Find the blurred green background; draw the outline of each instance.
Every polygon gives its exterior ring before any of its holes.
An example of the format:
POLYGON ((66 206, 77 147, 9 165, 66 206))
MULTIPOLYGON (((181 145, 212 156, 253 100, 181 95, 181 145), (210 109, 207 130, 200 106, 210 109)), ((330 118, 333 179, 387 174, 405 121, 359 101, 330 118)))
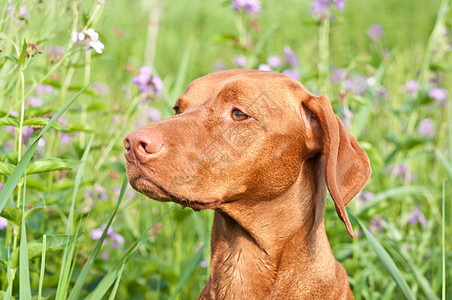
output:
MULTIPOLYGON (((328 6, 333 18, 327 20, 312 17, 312 1, 262 1, 262 11, 251 15, 233 9, 230 1, 95 1, 7 0, 0 4, 1 20, 0 49, 0 181, 5 187, 12 170, 47 122, 75 93, 99 75, 64 115, 66 120, 45 133, 32 162, 54 157, 62 161, 49 163, 28 177, 26 187, 1 200, 8 204, 2 214, 8 227, 0 229, 0 294, 17 298, 27 290, 17 258, 22 239, 19 234, 22 221, 5 213, 13 211, 29 212, 25 223, 27 241, 39 249, 29 253, 29 278, 31 294, 36 298, 39 292, 47 299, 64 299, 70 294, 95 248, 101 232, 115 208, 124 173, 123 136, 137 127, 173 114, 171 107, 192 80, 215 70, 221 59, 227 68, 236 68, 234 60, 238 54, 246 58, 246 68, 258 69, 272 55, 284 56, 284 47, 289 45, 299 59, 299 65, 275 67, 275 72, 291 68, 299 74, 299 80, 316 94, 326 93, 336 112, 369 155, 374 173, 365 189, 349 206, 349 211, 372 232, 367 238, 362 227, 352 223, 359 236, 352 241, 337 217, 331 200, 327 202, 325 225, 335 257, 346 267, 356 299, 400 299, 414 295, 416 299, 447 299, 451 297, 450 240, 452 208, 450 198, 452 135, 452 109, 449 96, 452 69, 449 1, 346 0, 344 11, 335 9, 333 2, 328 6), (141 93, 133 81, 142 66, 152 67, 153 74, 163 80, 162 95, 141 93), (92 27, 105 47, 102 54, 86 48, 88 39, 72 43, 71 33, 92 27), (19 143, 22 102, 24 119, 44 118, 35 124, 29 138, 19 143), (375 243, 384 247, 406 285, 408 293, 384 263, 375 243), (41 259, 42 234, 55 238, 55 247, 50 247, 45 262, 41 259), (381 24, 382 33, 377 39, 369 35, 370 27, 381 24), (53 88, 49 94, 40 94, 34 89, 43 84, 53 88), (73 229, 67 235, 68 217, 71 211, 74 215, 73 229), (64 46, 63 54, 53 56, 51 46, 64 46), (31 105, 29 95, 42 99, 42 105, 31 105), (34 43, 43 51, 32 56, 32 47, 26 44, 34 43), (77 190, 76 174, 83 166, 84 172, 77 190), (19 191, 24 191, 25 207, 18 205, 19 191), (408 84, 409 80, 416 80, 415 92, 408 84), (24 97, 21 92, 21 73, 24 77, 24 97), (8 279, 8 267, 16 277, 8 279), (244 35, 247 45, 240 42, 240 34, 244 35), (61 271, 70 270, 63 281, 61 271), (354 84, 361 85, 362 90, 352 89, 354 84), (338 70, 342 72, 338 79, 333 78, 338 70), (10 258, 15 249, 16 262, 10 258)), ((156 202, 134 192, 128 187, 107 238, 108 244, 100 248, 78 296, 84 298, 105 287, 104 298, 131 299, 195 299, 208 279, 209 242, 212 212, 183 210, 172 204, 156 202), (102 280, 119 261, 122 270, 109 285, 102 280), (141 240, 140 235, 168 210, 141 240), (126 250, 138 240, 133 255, 126 250)))

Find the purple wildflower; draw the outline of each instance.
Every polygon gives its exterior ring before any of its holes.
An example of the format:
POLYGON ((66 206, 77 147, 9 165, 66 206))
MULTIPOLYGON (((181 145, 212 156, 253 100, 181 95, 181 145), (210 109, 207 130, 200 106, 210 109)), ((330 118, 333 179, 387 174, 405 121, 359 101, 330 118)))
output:
POLYGON ((405 85, 405 90, 413 96, 415 96, 417 93, 419 88, 419 84, 418 81, 411 79, 413 80, 408 80, 405 85))
POLYGON ((105 252, 105 251, 101 254, 101 258, 104 260, 108 260, 109 256, 108 252, 105 252))
POLYGON ((125 86, 123 86, 123 90, 124 94, 126 97, 126 99, 131 99, 131 96, 132 98, 131 92, 129 88, 125 86))
POLYGON ((217 61, 216 61, 213 66, 213 69, 217 71, 218 71, 226 70, 227 67, 225 61, 221 59, 217 61))
POLYGON ((107 200, 108 198, 106 191, 106 190, 103 186, 99 184, 95 184, 94 186, 94 190, 98 193, 100 198, 103 200, 107 200))
POLYGON ((334 4, 336 9, 342 11, 345 9, 345 0, 334 0, 334 4))
POLYGON ((52 45, 47 47, 47 52, 48 50, 47 57, 51 63, 54 63, 64 55, 65 49, 64 47, 56 45, 54 46, 52 45))
POLYGON ((103 96, 105 96, 109 94, 110 93, 110 89, 108 85, 103 83, 97 82, 96 82, 91 85, 92 89, 98 93, 98 95, 103 96))
POLYGON ((140 68, 140 73, 135 77, 131 81, 131 83, 137 86, 140 92, 147 94, 149 98, 154 99, 155 94, 160 97, 162 92, 163 84, 161 78, 157 75, 153 75, 153 71, 150 67, 144 66, 140 68))
POLYGON ((10 150, 14 149, 14 140, 10 140, 6 142, 5 145, 5 150, 10 150))
POLYGON ((8 223, 7 219, 6 219, 2 217, 0 217, 0 230, 2 230, 6 228, 7 228, 8 224, 8 223))
POLYGON ((391 176, 394 176, 401 177, 401 179, 408 182, 412 182, 416 177, 416 174, 409 172, 408 166, 405 164, 401 164, 399 165, 391 166, 388 171, 391 176))
POLYGON ((101 238, 102 234, 104 229, 100 228, 96 228, 96 229, 91 230, 90 235, 93 240, 97 240, 101 238))
POLYGON ((34 129, 30 126, 24 126, 23 129, 22 136, 22 140, 25 142, 29 139, 34 132, 34 129))
POLYGON ((405 242, 404 247, 406 251, 410 251, 411 247, 410 246, 407 242, 406 244, 405 242))
POLYGON ((299 61, 297 56, 290 46, 285 46, 284 49, 284 58, 287 65, 292 66, 297 66, 299 65, 299 61))
POLYGON ((367 91, 368 85, 368 81, 366 77, 362 75, 359 75, 354 77, 345 79, 343 83, 343 86, 345 90, 353 94, 358 95, 362 95, 367 91))
POLYGON ((112 231, 109 235, 114 241, 115 242, 120 245, 123 245, 124 243, 124 238, 118 233, 112 231))
POLYGON ((238 55, 233 58, 233 63, 236 67, 241 68, 245 67, 246 63, 246 57, 243 55, 238 55))
POLYGON ((66 133, 62 133, 60 139, 61 143, 65 144, 66 145, 71 145, 72 143, 72 139, 71 135, 70 135, 66 133))
POLYGON ((377 24, 373 24, 367 31, 367 35, 374 41, 377 42, 381 41, 382 36, 383 38, 384 31, 381 25, 377 24))
MULTIPOLYGON (((61 115, 61 117, 59 117, 57 122, 62 126, 67 126, 69 123, 64 115, 61 115)), ((53 113, 52 116, 53 118, 53 113)))
POLYGON ((17 117, 18 115, 18 114, 17 110, 13 109, 10 114, 12 117, 17 117))
POLYGON ((272 71, 271 67, 269 65, 265 64, 261 64, 258 66, 258 70, 265 71, 272 71))
POLYGON ((371 221, 370 223, 370 227, 369 231, 373 236, 374 232, 373 229, 375 229, 379 231, 383 231, 383 224, 386 222, 385 219, 380 216, 376 214, 376 215, 373 216, 371 221))
POLYGON ((390 97, 389 91, 383 86, 382 85, 378 85, 376 89, 376 96, 381 99, 386 99, 390 97))
POLYGON ((121 188, 118 186, 114 186, 112 189, 115 195, 118 196, 120 195, 121 188))
POLYGON ((41 84, 36 87, 35 92, 37 94, 51 94, 53 89, 54 88, 50 85, 46 84, 41 84))
POLYGON ((422 226, 426 226, 427 224, 427 220, 422 212, 420 211, 419 206, 415 206, 415 207, 412 214, 409 219, 409 223, 414 224, 420 223, 422 226))
POLYGON ((1 192, 3 188, 3 184, 1 181, 0 183, 0 192, 1 192))
POLYGON ((362 234, 362 231, 359 229, 356 230, 356 235, 355 235, 358 239, 361 238, 362 234))
POLYGON ((345 80, 346 74, 346 70, 343 68, 338 68, 340 69, 335 69, 332 71, 330 79, 332 83, 340 83, 344 78, 345 80))
POLYGON ((316 0, 311 3, 311 11, 312 15, 315 19, 322 20, 328 18, 329 18, 329 16, 330 0, 316 0))
POLYGON ((347 107, 343 107, 341 110, 341 112, 343 116, 342 121, 344 125, 347 129, 350 129, 351 127, 351 121, 353 117, 353 114, 347 107))
MULTIPOLYGON (((21 5, 19 8, 18 14, 18 18, 21 19, 17 22, 19 26, 24 22, 22 21, 29 18, 28 11, 26 7, 26 6, 21 5)), ((7 8, 7 15, 11 14, 12 17, 16 17, 15 5, 14 4, 10 4, 7 8)))
POLYGON ((198 253, 204 246, 204 242, 201 241, 201 243, 200 241, 197 247, 195 252, 198 253))
POLYGON ((163 87, 163 82, 159 76, 155 75, 156 76, 152 76, 151 82, 154 88, 157 95, 157 96, 161 97, 163 95, 161 94, 163 87))
POLYGON ((448 97, 448 92, 447 90, 436 87, 434 87, 430 89, 429 94, 428 94, 430 98, 435 100, 441 103, 441 102, 445 101, 448 97))
POLYGON ((287 69, 282 72, 282 74, 283 74, 287 76, 292 78, 293 79, 298 81, 300 78, 299 72, 297 70, 293 69, 287 69))
POLYGON ((136 196, 136 192, 133 190, 131 190, 127 192, 127 198, 129 201, 133 200, 136 196))
POLYGON ((273 54, 268 57, 267 62, 268 65, 273 68, 278 68, 280 67, 282 63, 281 59, 279 55, 273 54))
POLYGON ((419 125, 419 133, 423 136, 430 136, 430 137, 434 136, 436 132, 433 121, 431 118, 426 118, 422 120, 421 121, 419 125))
POLYGON ((158 109, 151 107, 149 108, 148 108, 146 113, 148 118, 153 122, 159 121, 161 118, 161 113, 158 109))
POLYGON ((43 103, 43 100, 39 98, 32 96, 30 96, 26 101, 27 105, 34 107, 42 107, 43 103))
POLYGON ((203 268, 207 268, 208 266, 208 261, 206 260, 202 260, 200 264, 201 267, 203 268))
POLYGON ((343 11, 345 8, 345 0, 316 0, 311 3, 311 10, 312 16, 316 19, 321 21, 322 20, 329 18, 333 18, 332 10, 338 10, 343 11))
POLYGON ((260 1, 258 0, 235 0, 231 2, 231 7, 235 10, 239 12, 240 11, 245 11, 247 15, 248 14, 258 14, 261 10, 262 5, 260 1))
POLYGON ((358 195, 358 199, 364 203, 371 200, 376 196, 373 193, 366 190, 359 192, 358 195))

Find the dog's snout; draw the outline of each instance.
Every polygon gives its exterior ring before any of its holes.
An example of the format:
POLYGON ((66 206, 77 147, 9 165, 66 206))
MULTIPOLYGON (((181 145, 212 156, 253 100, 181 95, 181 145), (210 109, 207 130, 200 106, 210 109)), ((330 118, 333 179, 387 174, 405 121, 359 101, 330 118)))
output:
POLYGON ((136 158, 143 163, 159 154, 163 147, 163 142, 158 133, 156 132, 144 129, 138 129, 128 134, 124 140, 125 156, 128 161, 132 161, 136 158))

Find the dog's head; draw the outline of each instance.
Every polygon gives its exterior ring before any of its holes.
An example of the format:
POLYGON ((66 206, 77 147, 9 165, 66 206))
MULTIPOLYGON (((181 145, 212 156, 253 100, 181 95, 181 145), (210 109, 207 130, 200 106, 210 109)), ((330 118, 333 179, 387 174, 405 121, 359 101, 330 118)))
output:
POLYGON ((344 207, 363 187, 371 172, 367 156, 333 112, 331 106, 325 97, 316 97, 298 82, 282 74, 266 71, 230 70, 207 75, 193 81, 174 105, 175 115, 133 131, 124 140, 129 181, 135 189, 151 198, 162 201, 173 201, 197 210, 209 208, 213 209, 224 203, 246 199, 270 200, 284 192, 296 181, 304 161, 318 155, 323 155, 325 179, 340 218, 346 224, 349 234, 354 235, 344 207))

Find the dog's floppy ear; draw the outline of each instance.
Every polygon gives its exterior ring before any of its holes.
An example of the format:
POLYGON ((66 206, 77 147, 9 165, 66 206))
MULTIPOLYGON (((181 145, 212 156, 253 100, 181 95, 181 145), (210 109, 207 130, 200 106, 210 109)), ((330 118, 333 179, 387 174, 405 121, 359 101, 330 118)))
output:
MULTIPOLYGON (((371 174, 371 169, 369 161, 365 151, 360 147, 356 140, 346 129, 339 118, 334 114, 331 105, 325 96, 315 97, 313 96, 303 101, 303 114, 305 123, 311 123, 307 129, 307 147, 314 151, 320 151, 324 157, 324 171, 327 187, 334 202, 339 217, 345 225, 349 234, 353 239, 354 235, 345 207, 352 199, 364 186, 371 174), (322 136, 320 143, 314 142, 309 137, 309 135, 317 135, 316 131, 320 131, 322 136)), ((313 140, 320 140, 318 136, 313 140)))

